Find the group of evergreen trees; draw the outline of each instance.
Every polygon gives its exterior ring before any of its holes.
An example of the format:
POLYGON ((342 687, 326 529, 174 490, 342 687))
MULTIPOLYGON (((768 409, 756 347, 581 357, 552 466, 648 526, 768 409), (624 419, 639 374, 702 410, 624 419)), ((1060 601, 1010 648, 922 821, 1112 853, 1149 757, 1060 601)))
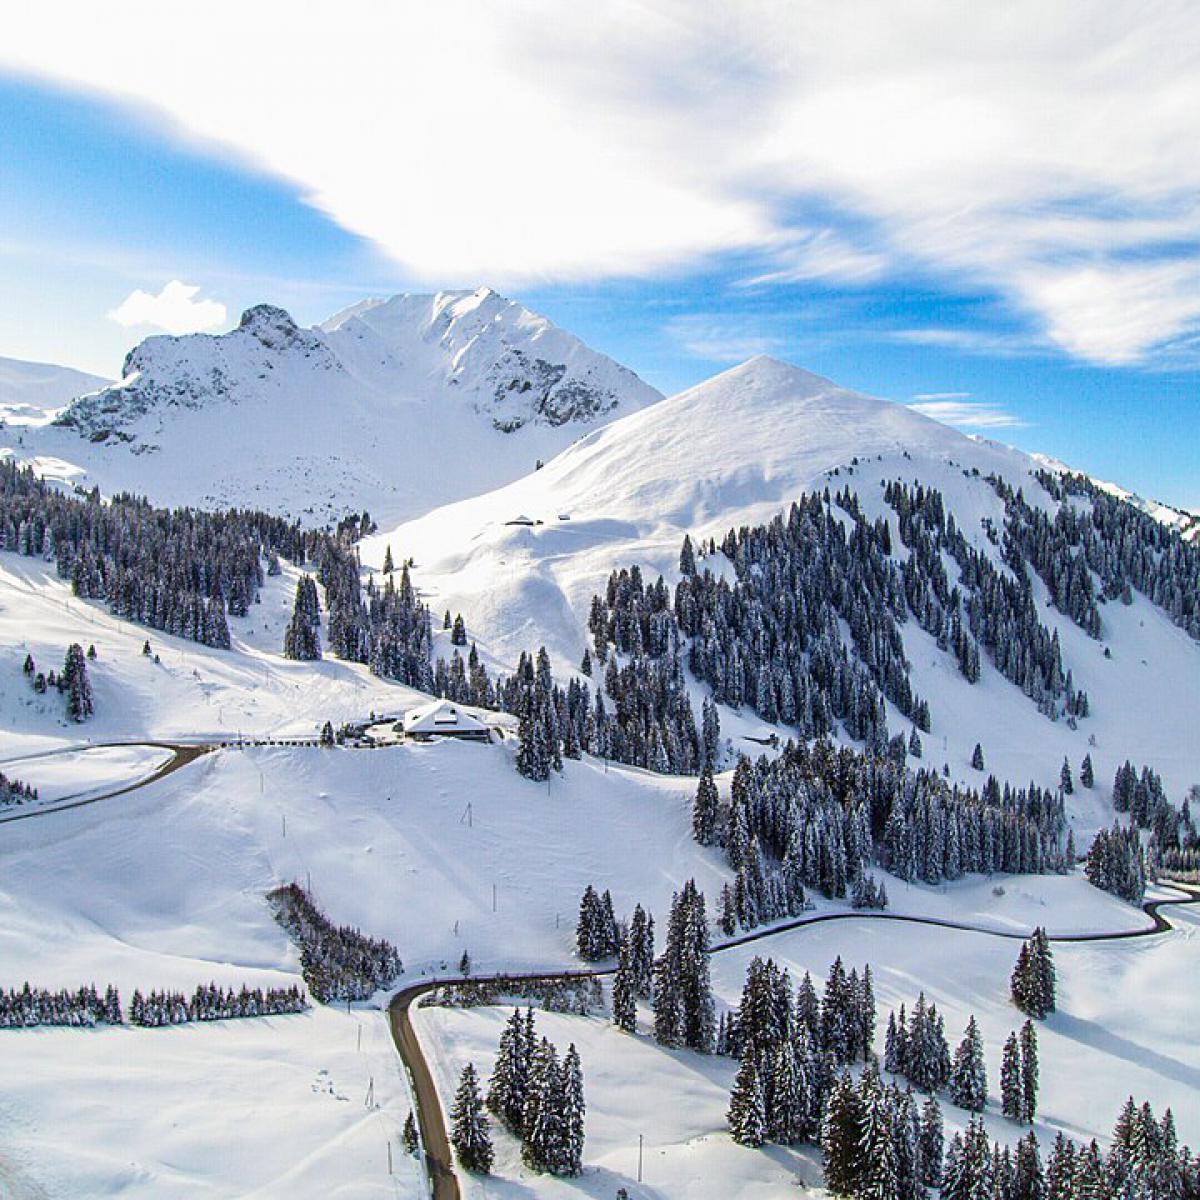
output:
POLYGON ((788 743, 776 758, 740 759, 734 771, 728 800, 723 802, 708 772, 700 777, 693 809, 693 829, 703 843, 723 846, 737 877, 719 904, 719 923, 725 933, 802 913, 809 887, 830 897, 857 896, 861 903, 881 905, 878 888, 872 898, 866 870, 876 861, 901 878, 936 883, 972 872, 1039 873, 1068 870, 1075 855, 1072 837, 1062 840, 1065 818, 1062 796, 1031 783, 1027 789, 1015 789, 990 777, 980 792, 952 784, 935 770, 909 768, 903 760, 835 746, 823 739, 809 745, 788 743))
MULTIPOLYGON (((128 1011, 128 1023, 141 1026, 159 1026, 196 1021, 207 1021, 300 1012, 309 1006, 300 987, 251 989, 244 986, 238 991, 211 984, 198 986, 190 998, 183 993, 170 991, 133 992, 128 1011)), ((45 1025, 87 1028, 100 1024, 122 1025, 125 1019, 118 990, 109 984, 102 997, 94 985, 88 985, 75 991, 35 989, 28 982, 20 990, 0 991, 0 1028, 26 1028, 45 1025)))
POLYGON ((654 1012, 654 1036, 660 1044, 710 1052, 714 1047, 716 1032, 715 1012, 710 975, 708 922, 704 895, 690 878, 673 897, 663 952, 654 965, 652 992, 654 1012))
POLYGON ((87 664, 87 660, 96 658, 95 646, 90 646, 86 656, 80 643, 72 643, 67 649, 62 670, 57 675, 52 669, 47 676, 38 670, 32 654, 27 654, 23 666, 23 672, 37 693, 43 694, 51 687, 66 696, 66 714, 73 720, 81 723, 94 713, 94 702, 87 664))
POLYGON ((397 949, 386 940, 368 937, 354 927, 333 925, 316 906, 307 892, 296 883, 290 883, 272 892, 269 897, 277 920, 299 946, 302 975, 313 997, 320 1002, 367 999, 378 989, 390 986, 404 970, 397 949))
POLYGON ((308 544, 330 537, 326 534, 305 534, 298 525, 261 512, 238 510, 211 513, 185 508, 166 510, 129 495, 118 495, 102 503, 97 489, 85 496, 67 495, 11 461, 0 463, 0 549, 53 561, 60 577, 70 580, 76 596, 102 600, 114 615, 215 647, 229 648, 228 614, 246 616, 263 583, 262 555, 278 553, 294 561, 303 561, 308 544))
POLYGON ((612 1014, 614 1023, 625 1032, 633 1032, 636 1027, 638 999, 649 999, 652 995, 655 964, 654 940, 654 918, 647 914, 639 903, 635 908, 631 923, 623 933, 618 950, 618 963, 612 986, 612 1014))
POLYGON ((1026 1019, 1019 1034, 1011 1032, 1003 1047, 1000 1080, 1001 1103, 1004 1115, 1014 1121, 1031 1125, 1036 1113, 1039 1082, 1039 1070, 1037 1036, 1032 1021, 1026 1019))
POLYGON ((1113 789, 1113 807, 1117 813, 1128 813, 1133 824, 1151 834, 1153 858, 1160 860, 1200 849, 1200 837, 1187 800, 1179 810, 1168 800, 1159 773, 1144 765, 1139 774, 1128 760, 1116 770, 1113 789))
POLYGON ((121 1002, 116 988, 109 984, 102 998, 93 984, 72 991, 65 989, 53 992, 46 989, 34 989, 27 981, 21 989, 0 990, 0 1028, 25 1028, 43 1025, 79 1027, 90 1027, 100 1024, 121 1024, 123 1020, 121 1002))
POLYGON ((740 1058, 740 1066, 731 1093, 727 1119, 732 1137, 744 1145, 757 1146, 768 1140, 784 1144, 818 1140, 824 1107, 838 1068, 861 1059, 869 1061, 874 1036, 875 1004, 870 968, 846 973, 840 956, 832 966, 820 1000, 808 974, 794 991, 788 973, 770 960, 752 959, 738 1008, 722 1018, 718 1049, 740 1058))
POLYGON ((308 1002, 300 988, 294 985, 286 988, 251 989, 243 985, 239 992, 210 984, 198 986, 191 997, 176 991, 151 991, 144 995, 138 989, 133 992, 129 1008, 129 1023, 140 1026, 157 1027, 200 1021, 210 1021, 294 1013, 308 1009, 308 1002))
POLYGON ((470 979, 441 985, 422 996, 419 1002, 420 1007, 444 1007, 467 1008, 494 1005, 506 998, 520 997, 545 1011, 587 1016, 604 1011, 603 986, 596 976, 577 975, 566 977, 549 977, 542 979, 525 979, 500 976, 483 979, 470 979))
MULTIPOLYGON (((1087 694, 1074 688, 1071 672, 1064 668, 1058 634, 1040 621, 1019 539, 1006 529, 1001 556, 1012 573, 1001 570, 987 553, 970 545, 945 506, 940 491, 917 484, 909 486, 897 481, 884 484, 884 500, 897 512, 901 539, 910 550, 908 595, 922 597, 914 606, 920 624, 937 637, 941 647, 954 650, 964 676, 973 683, 978 677, 978 654, 966 637, 963 626, 987 649, 997 669, 1036 703, 1041 711, 1053 719, 1065 712, 1071 719, 1088 715, 1087 694), (943 552, 956 560, 960 575, 958 585, 950 588, 942 561, 943 552)), ((1002 498, 1012 493, 1001 480, 991 481, 1002 498)), ((1066 570, 1073 581, 1079 571, 1056 561, 1054 569, 1066 570)))
POLYGON ((1088 853, 1085 868, 1086 877, 1091 884, 1133 904, 1142 903, 1150 870, 1137 828, 1124 828, 1115 823, 1111 830, 1098 830, 1088 853))
POLYGON ((911 1091, 883 1081, 875 1064, 869 1063, 856 1084, 845 1070, 832 1081, 820 1128, 820 1142, 824 1157, 826 1186, 832 1194, 862 1200, 924 1200, 928 1188, 942 1184, 943 1160, 943 1123, 937 1103, 932 1097, 919 1109, 911 1091))
POLYGON ((583 892, 577 926, 577 949, 580 958, 587 962, 595 962, 618 954, 622 940, 622 933, 615 916, 610 892, 606 889, 601 897, 589 883, 583 892))
POLYGON ((515 1009, 502 1033, 486 1099, 487 1108, 522 1142, 523 1159, 532 1169, 558 1175, 573 1176, 581 1174, 584 1143, 584 1100, 582 1071, 579 1056, 573 1043, 561 1060, 556 1048, 546 1037, 537 1038, 532 1008, 523 1015, 515 1009))
POLYGON ((38 790, 34 787, 17 779, 9 777, 0 772, 0 807, 35 802, 38 798, 38 790))
POLYGON ((1010 981, 1010 992, 1014 1005, 1028 1016, 1041 1019, 1056 1010, 1056 973, 1048 937, 1043 927, 1038 927, 1022 945, 1010 981))
POLYGON ((943 1018, 934 1004, 928 1004, 922 991, 910 1017, 902 1004, 899 1013, 890 1013, 883 1062, 885 1071, 905 1077, 915 1089, 931 1094, 947 1087, 953 1104, 973 1112, 981 1112, 986 1104, 988 1091, 982 1039, 974 1016, 970 1017, 962 1040, 952 1056, 946 1039, 943 1018))
MULTIPOLYGON (((941 1180, 941 1200, 1095 1200, 1193 1200, 1200 1195, 1200 1162, 1186 1147, 1179 1149, 1173 1117, 1168 1108, 1160 1123, 1147 1102, 1138 1107, 1130 1097, 1120 1112, 1107 1156, 1093 1139, 1085 1147, 1059 1132, 1044 1166, 1038 1141, 1032 1130, 1018 1141, 1014 1152, 1010 1147, 990 1144, 981 1118, 972 1118, 963 1134, 955 1133, 946 1149, 941 1180)), ((844 1193, 866 1197, 862 1191, 844 1193)))
MULTIPOLYGON (((1062 547, 1076 548, 1083 561, 1099 578, 1104 599, 1131 603, 1133 587, 1144 594, 1195 639, 1200 640, 1200 547, 1180 536, 1179 532, 1124 500, 1099 488, 1092 480, 1080 474, 1039 472, 1038 480, 1058 500, 1080 497, 1090 501, 1090 512, 1064 502, 1054 517, 1050 536, 1062 547)), ((1041 522, 1021 511, 1020 522, 1041 530, 1041 522)))

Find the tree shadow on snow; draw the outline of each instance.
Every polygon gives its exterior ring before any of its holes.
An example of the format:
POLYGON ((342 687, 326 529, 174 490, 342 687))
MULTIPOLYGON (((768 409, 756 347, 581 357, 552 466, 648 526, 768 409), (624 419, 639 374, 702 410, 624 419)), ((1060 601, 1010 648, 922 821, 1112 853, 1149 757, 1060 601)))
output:
POLYGON ((1195 1090, 1200 1090, 1200 1070, 1177 1061, 1112 1032, 1093 1022, 1059 1011, 1046 1023, 1053 1031, 1079 1043, 1121 1059, 1133 1065, 1156 1071, 1162 1075, 1195 1090))

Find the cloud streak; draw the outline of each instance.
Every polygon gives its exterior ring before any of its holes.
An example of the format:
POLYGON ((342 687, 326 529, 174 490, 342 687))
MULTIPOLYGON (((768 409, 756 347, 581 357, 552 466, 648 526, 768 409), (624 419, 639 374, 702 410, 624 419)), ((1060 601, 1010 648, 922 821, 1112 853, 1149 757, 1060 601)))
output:
POLYGON ((215 0, 201 12, 127 0, 117 22, 101 7, 48 2, 13 12, 0 48, 0 65, 146 105, 181 139, 291 182, 306 201, 416 275, 443 284, 589 279, 699 270, 722 253, 743 253, 765 264, 746 281, 760 288, 809 282, 854 286, 920 273, 959 293, 998 295, 1051 347, 1078 360, 1121 366, 1148 362, 1194 335, 1200 324, 1200 12, 1186 0, 1051 6, 1031 0, 984 8, 911 0, 896 4, 783 5, 753 0, 734 5, 569 6, 470 0, 452 8, 347 0, 333 21, 323 10, 268 0, 249 6, 215 0), (212 87, 212 62, 221 63, 221 87, 212 87))
POLYGON ((917 397, 915 402, 907 406, 915 411, 942 423, 967 428, 989 430, 1026 428, 1028 423, 998 406, 983 402, 975 402, 957 397, 968 395, 964 393, 934 394, 927 397, 917 397))

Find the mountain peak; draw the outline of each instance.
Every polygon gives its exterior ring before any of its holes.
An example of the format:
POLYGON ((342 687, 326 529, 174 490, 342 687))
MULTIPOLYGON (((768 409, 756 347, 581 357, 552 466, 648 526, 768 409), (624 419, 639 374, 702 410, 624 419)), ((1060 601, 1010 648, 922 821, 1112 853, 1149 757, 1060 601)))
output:
POLYGON ((245 309, 236 328, 254 333, 264 330, 273 330, 290 334, 298 331, 298 326, 289 313, 283 308, 264 303, 245 309))

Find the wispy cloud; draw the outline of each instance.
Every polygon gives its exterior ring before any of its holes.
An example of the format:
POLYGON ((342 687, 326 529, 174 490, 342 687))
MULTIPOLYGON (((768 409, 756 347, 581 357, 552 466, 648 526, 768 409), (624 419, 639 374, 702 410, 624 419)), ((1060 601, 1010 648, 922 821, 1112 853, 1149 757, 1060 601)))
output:
POLYGON ((1025 428, 1029 424, 1015 415, 996 405, 964 399, 967 393, 934 394, 919 396, 908 407, 941 423, 969 428, 993 430, 1025 428))
POLYGON ((742 321, 694 314, 678 317, 667 323, 665 330, 687 354, 704 361, 720 363, 738 363, 760 354, 772 354, 780 352, 784 348, 785 338, 766 332, 752 320, 742 321))
POLYGON ((956 400, 961 400, 969 398, 972 393, 968 392, 931 392, 929 393, 919 393, 914 395, 912 399, 916 402, 926 402, 956 400))
POLYGON ((779 5, 768 0, 698 7, 676 0, 636 6, 564 6, 541 0, 510 6, 470 0, 463 6, 384 5, 347 0, 334 23, 316 8, 268 0, 249 6, 218 0, 201 12, 126 0, 119 23, 105 9, 47 1, 14 10, 0 45, 0 64, 136 102, 161 115, 177 137, 283 179, 342 227, 371 240, 411 274, 447 283, 573 280, 694 269, 727 251, 750 253, 765 264, 749 281, 761 287, 812 280, 855 285, 913 269, 959 293, 998 295, 1058 352, 1114 366, 1144 363, 1200 330, 1200 8, 1186 0, 1047 6, 1039 0, 953 8, 926 0, 882 7, 870 0, 828 5, 779 5), (221 62, 221 88, 198 64, 221 62))
POLYGON ((155 295, 138 288, 131 292, 117 308, 109 312, 109 318, 125 327, 150 326, 174 335, 178 335, 211 329, 223 325, 226 320, 226 308, 224 304, 211 299, 196 299, 201 289, 178 280, 171 280, 155 295))

